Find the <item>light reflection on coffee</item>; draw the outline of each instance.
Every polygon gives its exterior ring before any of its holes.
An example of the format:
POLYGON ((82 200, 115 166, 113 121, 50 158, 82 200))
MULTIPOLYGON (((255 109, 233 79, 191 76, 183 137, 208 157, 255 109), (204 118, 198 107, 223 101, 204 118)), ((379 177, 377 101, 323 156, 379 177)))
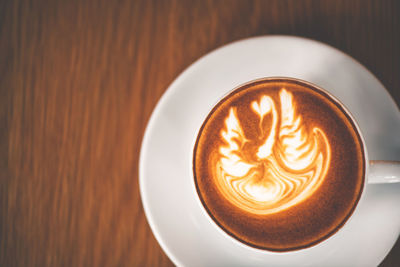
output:
POLYGON ((219 102, 210 113, 201 128, 194 151, 194 173, 197 190, 201 200, 208 213, 219 226, 229 234, 239 240, 254 247, 276 251, 287 251, 307 247, 322 241, 340 228, 352 213, 360 197, 364 181, 364 155, 360 138, 355 127, 340 105, 331 99, 327 94, 307 83, 288 79, 266 79, 247 84, 235 90, 219 102))

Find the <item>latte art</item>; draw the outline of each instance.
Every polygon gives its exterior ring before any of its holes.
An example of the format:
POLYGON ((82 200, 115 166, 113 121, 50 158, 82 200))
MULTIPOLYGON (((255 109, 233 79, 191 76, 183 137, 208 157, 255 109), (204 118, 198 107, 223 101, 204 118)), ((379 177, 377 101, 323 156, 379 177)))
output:
POLYGON ((280 252, 296 250, 312 246, 328 238, 341 228, 354 211, 363 190, 365 171, 365 159, 361 138, 354 123, 342 105, 321 89, 306 82, 288 78, 270 78, 249 83, 241 86, 222 99, 211 111, 200 128, 193 152, 193 167, 194 181, 199 198, 205 210, 214 222, 228 234, 243 243, 256 248, 280 252))
POLYGON ((219 148, 220 159, 213 170, 218 188, 225 198, 238 207, 246 211, 256 214, 268 214, 278 212, 297 204, 311 195, 319 186, 325 177, 329 167, 330 157, 330 151, 328 139, 321 129, 305 124, 300 116, 296 115, 295 105, 292 94, 283 89, 279 91, 280 103, 280 113, 272 98, 263 94, 260 99, 251 103, 251 108, 259 116, 259 135, 264 142, 255 150, 255 157, 250 158, 244 149, 247 143, 254 141, 247 139, 238 119, 235 107, 231 107, 228 116, 225 121, 225 129, 221 130, 221 135, 226 145, 219 148), (264 127, 264 120, 268 117, 272 117, 270 127, 264 127))

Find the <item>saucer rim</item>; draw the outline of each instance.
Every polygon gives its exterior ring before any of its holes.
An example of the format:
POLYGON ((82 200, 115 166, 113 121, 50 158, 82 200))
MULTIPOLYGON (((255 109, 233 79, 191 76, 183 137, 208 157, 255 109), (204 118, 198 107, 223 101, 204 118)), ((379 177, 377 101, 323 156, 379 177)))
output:
POLYGON ((139 170, 139 188, 141 200, 146 218, 157 241, 163 250, 175 265, 179 266, 183 265, 176 255, 172 252, 161 236, 160 230, 157 226, 152 214, 148 198, 148 192, 144 189, 145 179, 145 158, 147 158, 149 138, 150 133, 157 123, 157 116, 167 102, 169 98, 173 96, 175 92, 180 90, 179 86, 180 82, 187 78, 188 74, 192 71, 196 71, 196 67, 208 58, 220 52, 228 47, 244 43, 250 41, 267 41, 270 39, 282 39, 283 42, 304 41, 312 43, 329 49, 344 56, 349 59, 359 67, 380 85, 379 91, 383 88, 395 108, 400 112, 400 108, 399 107, 390 93, 377 77, 363 65, 355 59, 346 53, 332 46, 313 39, 298 36, 284 35, 261 35, 263 36, 258 36, 241 39, 228 43, 213 50, 203 55, 188 66, 176 77, 161 96, 152 112, 145 129, 140 150, 138 170, 139 170))

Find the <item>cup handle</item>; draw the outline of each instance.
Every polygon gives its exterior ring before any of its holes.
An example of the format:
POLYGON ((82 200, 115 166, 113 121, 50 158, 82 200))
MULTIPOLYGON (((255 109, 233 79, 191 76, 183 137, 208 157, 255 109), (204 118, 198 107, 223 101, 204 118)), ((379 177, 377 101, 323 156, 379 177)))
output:
POLYGON ((368 179, 368 183, 371 184, 395 183, 400 183, 400 161, 385 161, 377 160, 375 161, 370 161, 370 169, 368 179))

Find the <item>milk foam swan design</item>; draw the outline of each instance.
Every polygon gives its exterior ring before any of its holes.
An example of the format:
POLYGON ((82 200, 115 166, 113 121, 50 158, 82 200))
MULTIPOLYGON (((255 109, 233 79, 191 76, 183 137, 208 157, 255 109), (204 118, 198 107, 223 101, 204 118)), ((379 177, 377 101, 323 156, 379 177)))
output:
POLYGON ((248 150, 246 153, 246 144, 258 141, 248 139, 239 121, 235 107, 231 107, 225 121, 225 128, 220 132, 224 144, 219 147, 219 158, 216 168, 214 168, 217 187, 224 197, 234 205, 250 213, 262 215, 280 212, 305 200, 320 186, 328 171, 331 155, 330 145, 328 139, 323 131, 305 120, 300 116, 296 114, 296 104, 291 93, 283 88, 279 92, 280 106, 277 106, 271 97, 267 95, 263 95, 251 103, 250 107, 256 114, 259 120, 259 127, 261 144, 257 148, 254 155, 249 156, 248 150), (271 123, 267 124, 263 122, 268 116, 271 123))

